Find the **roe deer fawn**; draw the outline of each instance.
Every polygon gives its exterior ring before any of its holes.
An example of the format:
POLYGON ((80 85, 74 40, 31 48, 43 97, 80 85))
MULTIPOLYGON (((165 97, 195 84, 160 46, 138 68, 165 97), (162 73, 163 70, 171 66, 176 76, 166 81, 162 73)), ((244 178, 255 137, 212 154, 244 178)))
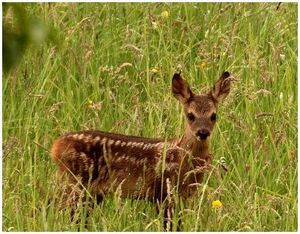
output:
POLYGON ((224 72, 209 93, 202 95, 195 95, 180 74, 175 73, 172 80, 172 92, 176 99, 182 104, 186 118, 185 132, 180 139, 151 139, 140 137, 123 135, 99 131, 85 131, 69 133, 58 138, 52 146, 51 155, 53 159, 59 166, 60 170, 66 172, 69 178, 79 180, 83 186, 89 185, 91 193, 101 199, 107 194, 118 189, 121 197, 128 197, 148 199, 158 204, 167 201, 164 212, 165 218, 170 218, 172 203, 169 198, 170 191, 175 188, 178 195, 184 199, 192 195, 196 190, 197 184, 201 183, 204 171, 208 168, 211 161, 211 155, 209 151, 209 139, 217 118, 216 114, 219 101, 221 96, 226 96, 230 90, 230 83, 232 78, 228 72, 224 72))

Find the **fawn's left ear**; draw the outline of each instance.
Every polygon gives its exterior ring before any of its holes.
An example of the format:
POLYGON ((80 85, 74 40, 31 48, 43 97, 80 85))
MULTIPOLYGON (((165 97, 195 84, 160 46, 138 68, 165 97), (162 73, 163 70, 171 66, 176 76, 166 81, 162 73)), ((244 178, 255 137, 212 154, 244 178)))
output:
POLYGON ((209 95, 211 95, 213 99, 218 103, 221 97, 225 97, 229 94, 230 88, 230 81, 231 83, 230 73, 226 71, 225 71, 217 81, 212 89, 208 94, 209 95))
POLYGON ((185 103, 193 96, 193 94, 189 87, 187 82, 183 79, 181 78, 180 74, 176 73, 175 73, 172 80, 172 92, 176 99, 180 101, 180 102, 184 104, 185 103))

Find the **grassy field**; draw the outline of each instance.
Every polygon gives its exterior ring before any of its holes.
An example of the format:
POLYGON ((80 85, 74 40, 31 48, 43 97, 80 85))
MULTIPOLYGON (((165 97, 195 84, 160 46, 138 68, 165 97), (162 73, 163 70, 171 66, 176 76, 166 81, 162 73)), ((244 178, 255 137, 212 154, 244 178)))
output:
MULTIPOLYGON (((56 41, 48 43, 31 42, 17 65, 3 74, 2 84, 3 114, 3 185, 2 189, 3 205, 2 225, 4 230, 15 231, 118 231, 162 231, 162 214, 157 214, 153 205, 145 201, 121 200, 115 194, 89 212, 86 207, 79 208, 77 215, 81 216, 81 222, 70 221, 70 209, 59 209, 56 201, 60 199, 59 186, 54 178, 57 168, 48 155, 53 139, 68 131, 95 129, 148 137, 164 137, 179 136, 183 133, 184 119, 180 105, 172 96, 170 86, 174 71, 180 66, 183 74, 195 92, 206 91, 224 70, 230 71, 237 80, 232 87, 231 93, 220 106, 217 125, 212 138, 211 150, 214 155, 214 170, 206 175, 205 180, 196 197, 179 209, 182 214, 184 231, 297 231, 297 225, 297 73, 297 3, 284 3, 277 9, 278 3, 175 3, 98 4, 94 3, 78 4, 57 3, 53 4, 24 4, 28 16, 40 18, 55 33, 56 41), (218 209, 211 207, 214 200, 220 200, 224 206, 218 209), (224 156, 228 169, 227 174, 220 165, 220 160, 224 156), (88 211, 88 226, 83 225, 88 211)), ((15 21, 9 10, 4 16, 13 25, 15 21)))

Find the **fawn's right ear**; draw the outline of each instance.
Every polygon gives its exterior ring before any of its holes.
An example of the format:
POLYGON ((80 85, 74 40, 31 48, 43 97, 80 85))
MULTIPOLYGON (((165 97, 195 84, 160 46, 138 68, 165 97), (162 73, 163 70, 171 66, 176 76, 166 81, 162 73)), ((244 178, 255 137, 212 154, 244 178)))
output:
POLYGON ((193 95, 193 94, 188 85, 186 81, 181 78, 180 74, 176 73, 175 73, 172 80, 172 92, 174 96, 174 97, 182 103, 186 103, 193 95))
POLYGON ((217 102, 219 101, 221 97, 226 97, 228 94, 230 90, 230 85, 232 78, 229 72, 225 71, 217 81, 212 89, 208 94, 217 102))

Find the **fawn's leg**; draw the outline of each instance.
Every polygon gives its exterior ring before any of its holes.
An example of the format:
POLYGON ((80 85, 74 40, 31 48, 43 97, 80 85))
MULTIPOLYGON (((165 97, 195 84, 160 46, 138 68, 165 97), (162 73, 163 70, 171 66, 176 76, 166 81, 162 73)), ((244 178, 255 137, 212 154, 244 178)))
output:
POLYGON ((173 218, 174 210, 172 204, 168 203, 164 208, 164 214, 163 225, 164 231, 172 231, 173 229, 173 218))

